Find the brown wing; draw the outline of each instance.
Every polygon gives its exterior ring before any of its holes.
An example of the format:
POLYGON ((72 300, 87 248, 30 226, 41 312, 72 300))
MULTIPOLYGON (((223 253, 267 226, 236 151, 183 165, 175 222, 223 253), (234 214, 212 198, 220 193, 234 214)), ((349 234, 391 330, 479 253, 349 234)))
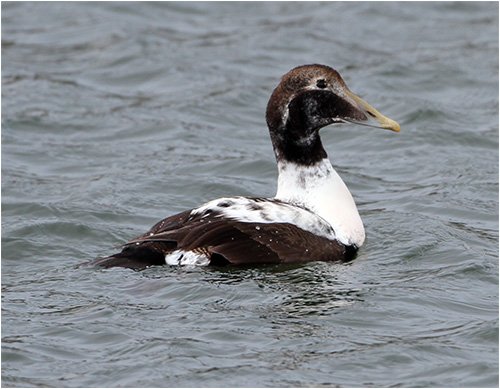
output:
POLYGON ((128 242, 122 252, 109 257, 95 260, 89 264, 106 267, 118 266, 139 269, 154 265, 165 265, 165 255, 177 250, 192 251, 206 256, 211 265, 274 263, 292 263, 314 261, 330 261, 351 259, 353 252, 340 243, 313 234, 288 223, 249 223, 223 217, 215 211, 192 215, 189 210, 163 220, 155 225, 146 233, 128 242))
POLYGON ((264 244, 254 240, 252 234, 247 233, 238 228, 241 222, 226 218, 215 212, 185 217, 181 214, 166 219, 155 226, 147 233, 129 242, 128 245, 141 245, 154 242, 175 242, 175 247, 165 252, 164 255, 177 249, 207 253, 211 263, 215 262, 219 265, 233 263, 276 263, 280 262, 279 256, 264 244), (182 224, 177 223, 183 218, 182 224))
POLYGON ((281 263, 294 263, 314 261, 334 261, 350 259, 345 246, 341 244, 337 241, 333 241, 323 237, 318 236, 288 223, 263 223, 254 225, 242 223, 237 227, 250 236, 253 240, 264 245, 277 254, 281 263))

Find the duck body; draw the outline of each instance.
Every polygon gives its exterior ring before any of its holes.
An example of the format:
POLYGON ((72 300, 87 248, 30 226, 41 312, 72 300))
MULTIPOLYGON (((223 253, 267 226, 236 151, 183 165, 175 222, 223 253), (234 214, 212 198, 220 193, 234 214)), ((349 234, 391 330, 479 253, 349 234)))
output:
POLYGON ((358 122, 363 125, 371 119, 377 121, 377 127, 400 131, 399 125, 381 114, 347 89, 340 75, 330 67, 322 65, 304 65, 292 70, 284 76, 272 95, 267 108, 266 117, 278 166, 278 186, 275 198, 241 197, 226 197, 210 201, 197 208, 168 217, 155 225, 146 233, 128 242, 120 253, 90 261, 87 265, 109 267, 117 266, 138 269, 154 265, 210 265, 215 266, 272 263, 293 263, 313 261, 343 261, 352 259, 365 239, 364 227, 353 199, 347 187, 332 166, 322 145, 318 130, 330 124, 342 122, 358 122))

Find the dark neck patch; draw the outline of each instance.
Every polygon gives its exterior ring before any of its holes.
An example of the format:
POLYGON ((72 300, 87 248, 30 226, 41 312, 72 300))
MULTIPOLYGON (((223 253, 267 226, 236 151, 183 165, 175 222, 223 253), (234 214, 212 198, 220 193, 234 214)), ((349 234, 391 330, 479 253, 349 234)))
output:
POLYGON ((285 124, 282 117, 280 121, 274 120, 268 121, 271 137, 276 156, 278 160, 285 160, 306 165, 312 165, 327 157, 326 151, 324 149, 319 134, 319 130, 323 127, 335 122, 341 111, 347 111, 350 105, 329 91, 307 90, 293 98, 288 105, 288 116, 285 124))
POLYGON ((271 137, 276 157, 278 161, 288 161, 307 166, 310 166, 315 164, 328 157, 327 154, 317 133, 311 136, 307 142, 296 142, 286 137, 281 137, 271 133, 271 137))

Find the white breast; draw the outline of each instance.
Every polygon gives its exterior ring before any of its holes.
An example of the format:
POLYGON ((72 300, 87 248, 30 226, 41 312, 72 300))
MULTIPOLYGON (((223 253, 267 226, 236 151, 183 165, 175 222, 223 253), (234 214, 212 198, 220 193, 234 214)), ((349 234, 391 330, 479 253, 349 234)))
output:
POLYGON ((365 231, 355 203, 347 187, 335 170, 328 159, 324 159, 320 162, 310 167, 289 162, 278 162, 279 175, 278 180, 278 189, 275 198, 286 202, 303 206, 310 210, 328 222, 334 229, 338 240, 343 244, 361 246, 365 239, 365 231))

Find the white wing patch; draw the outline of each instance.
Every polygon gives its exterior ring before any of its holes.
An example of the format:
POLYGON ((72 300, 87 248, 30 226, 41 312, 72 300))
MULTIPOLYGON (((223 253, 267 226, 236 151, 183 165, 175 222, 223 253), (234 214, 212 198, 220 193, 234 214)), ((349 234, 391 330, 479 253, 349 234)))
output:
POLYGON ((191 212, 191 216, 215 213, 220 217, 224 217, 245 223, 288 223, 319 236, 332 240, 336 239, 335 231, 327 221, 306 209, 289 204, 263 199, 257 199, 242 197, 229 197, 213 200, 195 209, 191 212))

